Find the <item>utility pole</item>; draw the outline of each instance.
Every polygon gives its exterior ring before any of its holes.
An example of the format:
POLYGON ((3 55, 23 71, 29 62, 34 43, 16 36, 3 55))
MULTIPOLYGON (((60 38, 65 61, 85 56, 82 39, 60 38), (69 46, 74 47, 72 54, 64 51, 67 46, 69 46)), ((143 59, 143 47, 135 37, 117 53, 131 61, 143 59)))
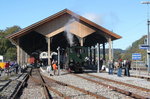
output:
POLYGON ((149 18, 149 7, 150 1, 145 1, 141 2, 143 4, 147 4, 148 8, 147 13, 147 28, 148 26, 147 30, 148 29, 147 42, 148 46, 147 55, 147 59, 148 71, 149 74, 150 70, 150 38, 149 27, 150 23, 149 18))
POLYGON ((58 52, 58 76, 60 76, 60 47, 57 48, 58 52))

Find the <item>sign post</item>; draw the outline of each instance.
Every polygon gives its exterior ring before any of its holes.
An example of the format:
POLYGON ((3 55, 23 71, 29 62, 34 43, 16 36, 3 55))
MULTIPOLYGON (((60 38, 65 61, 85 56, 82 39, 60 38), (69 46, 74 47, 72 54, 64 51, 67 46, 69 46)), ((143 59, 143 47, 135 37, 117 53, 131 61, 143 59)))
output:
POLYGON ((136 74, 137 72, 137 65, 139 60, 141 60, 141 54, 139 53, 132 53, 132 60, 135 60, 136 62, 136 74))
POLYGON ((141 60, 141 54, 139 53, 132 53, 132 60, 141 60))
POLYGON ((143 44, 139 45, 139 49, 143 49, 146 50, 150 47, 148 46, 150 45, 143 44))

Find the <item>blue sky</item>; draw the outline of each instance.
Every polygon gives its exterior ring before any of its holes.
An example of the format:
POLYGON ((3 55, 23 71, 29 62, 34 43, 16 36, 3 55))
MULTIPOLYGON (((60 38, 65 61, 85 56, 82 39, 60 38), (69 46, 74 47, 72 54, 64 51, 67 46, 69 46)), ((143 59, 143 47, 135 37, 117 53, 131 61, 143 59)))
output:
POLYGON ((116 48, 126 49, 127 48, 135 41, 142 37, 142 36, 147 34, 147 18, 148 6, 145 4, 141 4, 141 0, 0 0, 0 29, 6 29, 6 27, 10 27, 14 25, 18 25, 22 28, 24 28, 47 17, 56 13, 66 8, 74 12, 91 20, 107 29, 112 31, 122 36, 122 39, 117 40, 113 42, 113 47, 116 48))

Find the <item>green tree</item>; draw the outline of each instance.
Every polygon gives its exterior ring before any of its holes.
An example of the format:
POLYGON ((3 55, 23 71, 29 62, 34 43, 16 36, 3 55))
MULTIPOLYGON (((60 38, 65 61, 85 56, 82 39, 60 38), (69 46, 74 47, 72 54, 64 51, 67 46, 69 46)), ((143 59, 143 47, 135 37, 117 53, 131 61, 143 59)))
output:
POLYGON ((16 48, 10 47, 7 51, 5 55, 4 54, 5 60, 9 60, 13 61, 16 60, 16 48))
POLYGON ((0 55, 3 55, 4 57, 4 59, 14 61, 16 58, 16 48, 9 40, 5 38, 6 36, 19 31, 21 28, 18 26, 11 26, 13 27, 8 27, 4 30, 0 30, 0 47, 1 51, 0 49, 0 55))
POLYGON ((117 60, 121 58, 121 52, 116 50, 115 52, 114 50, 114 59, 117 60))

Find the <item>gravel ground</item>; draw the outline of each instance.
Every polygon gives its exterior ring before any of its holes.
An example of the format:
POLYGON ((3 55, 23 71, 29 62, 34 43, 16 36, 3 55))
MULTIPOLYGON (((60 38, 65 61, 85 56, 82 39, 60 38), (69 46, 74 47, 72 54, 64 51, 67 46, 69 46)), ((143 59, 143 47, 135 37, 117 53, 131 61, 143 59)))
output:
MULTIPOLYGON (((124 85, 120 85, 113 82, 108 81, 99 79, 94 77, 89 76, 82 74, 80 74, 80 75, 85 77, 91 79, 104 83, 118 88, 128 91, 132 92, 137 94, 138 92, 138 96, 139 95, 147 97, 150 97, 150 92, 147 92, 136 89, 128 87, 124 85)), ((96 75, 96 74, 95 73, 95 75, 96 75)), ((117 81, 118 81, 118 80, 117 79, 117 81)), ((134 85, 135 85, 135 84, 134 83, 134 85)), ((138 87, 138 84, 137 85, 138 87)), ((140 83, 140 85, 141 85, 141 84, 140 83)))
POLYGON ((1 77, 0 82, 0 87, 1 85, 0 90, 0 99, 2 98, 3 99, 5 98, 3 97, 8 98, 12 97, 12 94, 13 96, 15 92, 16 92, 20 85, 22 80, 23 80, 26 75, 27 74, 14 74, 16 75, 6 76, 7 78, 7 80, 5 80, 5 76, 1 77))
MULTIPOLYGON (((130 75, 139 76, 150 77, 150 73, 147 73, 149 72, 145 70, 141 70, 137 69, 138 70, 130 70, 130 75)), ((124 69, 122 69, 122 75, 124 75, 124 69)), ((115 68, 114 72, 117 73, 117 70, 115 68)))
POLYGON ((31 86, 26 88, 25 88, 20 98, 21 99, 46 99, 44 96, 43 92, 43 88, 39 86, 31 86))
POLYGON ((130 70, 131 75, 139 76, 150 77, 150 73, 147 72, 149 71, 136 70, 130 70))
MULTIPOLYGON (((57 90, 66 96, 71 97, 73 99, 95 99, 95 97, 87 95, 77 90, 71 88, 67 86, 64 86, 54 82, 50 81, 47 81, 46 79, 46 83, 50 85, 48 86, 52 86, 50 87, 57 90)), ((57 98, 60 99, 60 96, 59 96, 51 91, 50 90, 51 95, 53 98, 57 98)), ((42 73, 46 76, 47 76, 50 74, 42 73)))
MULTIPOLYGON (((96 84, 86 80, 82 79, 78 77, 76 77, 72 75, 68 74, 64 74, 62 71, 61 74, 63 75, 59 76, 49 76, 49 74, 45 72, 43 74, 47 76, 56 80, 61 81, 68 84, 84 89, 91 92, 96 93, 100 95, 104 96, 110 99, 131 99, 131 98, 122 94, 116 92, 112 90, 101 85, 96 84)), ((83 97, 79 97, 81 98, 77 97, 83 94, 77 94, 79 95, 72 96, 73 99, 94 99, 88 96, 85 97, 84 94, 83 97)), ((74 92, 69 90, 71 89, 65 91, 67 92, 65 93, 69 93, 70 95, 70 96, 73 94, 68 92, 74 92)), ((61 89, 59 86, 60 90, 59 88, 60 92, 61 90, 65 90, 65 89, 61 89)))
POLYGON ((102 77, 110 79, 119 81, 130 84, 138 86, 145 88, 150 89, 150 82, 145 79, 143 79, 132 77, 128 77, 122 76, 124 77, 119 77, 115 74, 113 75, 109 75, 106 73, 91 73, 91 74, 102 77))
POLYGON ((40 85, 36 83, 30 78, 29 78, 27 82, 28 86, 27 84, 27 88, 26 86, 23 91, 21 97, 20 95, 20 99, 46 99, 44 93, 43 87, 40 85))

